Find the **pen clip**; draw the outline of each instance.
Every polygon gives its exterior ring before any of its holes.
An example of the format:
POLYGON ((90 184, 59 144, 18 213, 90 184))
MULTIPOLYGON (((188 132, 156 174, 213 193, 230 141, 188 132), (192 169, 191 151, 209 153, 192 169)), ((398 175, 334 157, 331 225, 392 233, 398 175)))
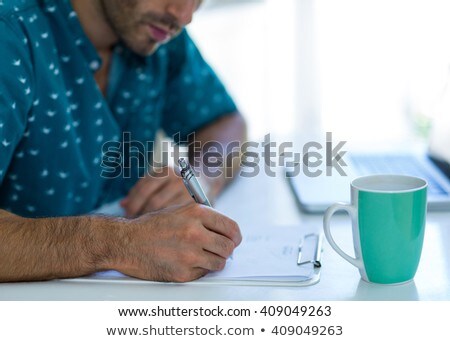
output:
POLYGON ((195 196, 192 191, 189 185, 187 180, 184 178, 182 179, 189 194, 194 200, 196 200, 195 196))

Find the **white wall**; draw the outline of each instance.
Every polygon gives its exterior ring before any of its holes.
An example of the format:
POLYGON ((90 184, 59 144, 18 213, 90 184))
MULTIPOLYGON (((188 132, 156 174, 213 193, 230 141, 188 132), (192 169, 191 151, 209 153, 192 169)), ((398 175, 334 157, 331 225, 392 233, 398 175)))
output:
POLYGON ((372 141, 380 138, 391 141, 413 139, 427 132, 424 128, 433 114, 446 78, 450 54, 450 0, 270 0, 240 3, 234 0, 235 4, 206 8, 198 12, 190 29, 204 54, 222 77, 250 123, 250 136, 255 139, 268 133, 289 135, 296 131, 307 133, 317 129, 332 131, 341 139, 357 141, 372 141))
POLYGON ((295 16, 294 7, 295 0, 267 0, 256 2, 244 2, 231 6, 223 6, 201 10, 197 13, 190 27, 190 32, 206 57, 213 66, 227 86, 249 122, 251 138, 258 138, 269 132, 276 133, 282 133, 293 128, 294 112, 294 51, 295 47, 294 30, 294 20, 295 16))

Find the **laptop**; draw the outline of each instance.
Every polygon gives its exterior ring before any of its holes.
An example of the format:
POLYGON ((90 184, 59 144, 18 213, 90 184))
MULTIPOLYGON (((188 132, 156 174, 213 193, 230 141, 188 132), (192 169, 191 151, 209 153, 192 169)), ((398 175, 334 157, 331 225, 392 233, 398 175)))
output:
POLYGON ((302 211, 310 213, 322 213, 332 204, 336 202, 350 202, 350 183, 354 178, 366 175, 379 174, 400 174, 416 176, 425 179, 428 183, 428 210, 433 211, 441 211, 450 210, 450 117, 441 117, 435 121, 427 151, 422 153, 402 152, 393 151, 387 152, 373 152, 367 153, 357 152, 353 153, 349 152, 342 156, 347 166, 343 168, 347 176, 341 176, 334 169, 331 176, 308 177, 302 172, 295 176, 286 168, 286 173, 288 181, 298 204, 302 211))

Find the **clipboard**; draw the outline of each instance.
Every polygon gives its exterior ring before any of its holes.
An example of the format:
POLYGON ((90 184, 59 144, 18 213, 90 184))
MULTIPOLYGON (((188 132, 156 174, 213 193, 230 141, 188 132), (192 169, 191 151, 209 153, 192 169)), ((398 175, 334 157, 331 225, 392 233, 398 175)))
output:
MULTIPOLYGON (((243 237, 243 241, 233 254, 234 259, 228 260, 224 271, 209 274, 202 278, 194 281, 176 285, 230 285, 253 286, 272 286, 297 287, 314 285, 320 281, 321 265, 321 258, 323 237, 322 233, 309 233, 302 236, 302 231, 316 231, 307 226, 282 226, 264 225, 262 226, 243 226, 241 230, 243 237), (271 251, 278 248, 287 254, 285 259, 273 260, 270 266, 261 263, 268 256, 270 261, 271 251), (242 269, 244 273, 239 276, 228 276, 232 268, 242 269), (279 264, 291 266, 285 274, 279 272, 279 264), (268 271, 259 274, 249 273, 257 268, 268 271), (249 263, 252 267, 251 269, 245 268, 249 263)), ((69 281, 117 281, 121 283, 162 283, 141 280, 124 275, 116 271, 110 270, 75 279, 65 279, 69 281)), ((123 216, 123 210, 117 202, 100 208, 96 213, 118 216, 123 216)))
MULTIPOLYGON (((288 243, 283 246, 285 250, 290 248, 290 245, 295 245, 294 257, 289 260, 293 263, 293 267, 285 267, 286 273, 283 274, 283 269, 275 274, 275 269, 267 269, 266 274, 262 273, 258 275, 257 265, 253 264, 256 268, 254 274, 228 276, 226 271, 214 274, 210 274, 196 281, 198 283, 213 283, 231 285, 271 286, 307 286, 316 284, 320 281, 323 234, 311 233, 300 238, 300 242, 296 244, 288 243)), ((267 249, 261 248, 258 252, 270 252, 267 249)), ((279 241, 270 240, 270 243, 276 243, 279 241)), ((282 236, 280 240, 288 240, 282 236)), ((230 263, 226 266, 233 266, 230 263)), ((288 233, 286 237, 290 237, 288 233)))
MULTIPOLYGON (((224 270, 210 273, 203 278, 190 282, 176 285, 226 285, 249 286, 272 286, 297 287, 314 285, 320 281, 322 244, 323 238, 321 234, 312 233, 299 237, 298 228, 288 227, 252 231, 247 231, 241 244, 235 251, 232 258, 228 260, 224 270)), ((113 281, 123 283, 146 283, 144 281, 126 276, 116 271, 104 271, 89 276, 76 279, 71 279, 67 281, 113 281)))

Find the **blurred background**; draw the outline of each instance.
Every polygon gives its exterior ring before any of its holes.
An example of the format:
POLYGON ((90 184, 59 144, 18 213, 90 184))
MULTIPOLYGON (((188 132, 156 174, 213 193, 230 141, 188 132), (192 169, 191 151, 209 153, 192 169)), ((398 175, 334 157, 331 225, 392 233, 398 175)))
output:
POLYGON ((423 143, 429 135, 432 117, 442 111, 446 86, 449 76, 450 50, 450 2, 445 0, 206 0, 204 5, 196 14, 189 30, 205 57, 215 69, 235 99, 249 123, 250 138, 259 140, 268 133, 287 138, 313 138, 331 130, 335 138, 356 144, 377 141, 392 143, 423 143))

